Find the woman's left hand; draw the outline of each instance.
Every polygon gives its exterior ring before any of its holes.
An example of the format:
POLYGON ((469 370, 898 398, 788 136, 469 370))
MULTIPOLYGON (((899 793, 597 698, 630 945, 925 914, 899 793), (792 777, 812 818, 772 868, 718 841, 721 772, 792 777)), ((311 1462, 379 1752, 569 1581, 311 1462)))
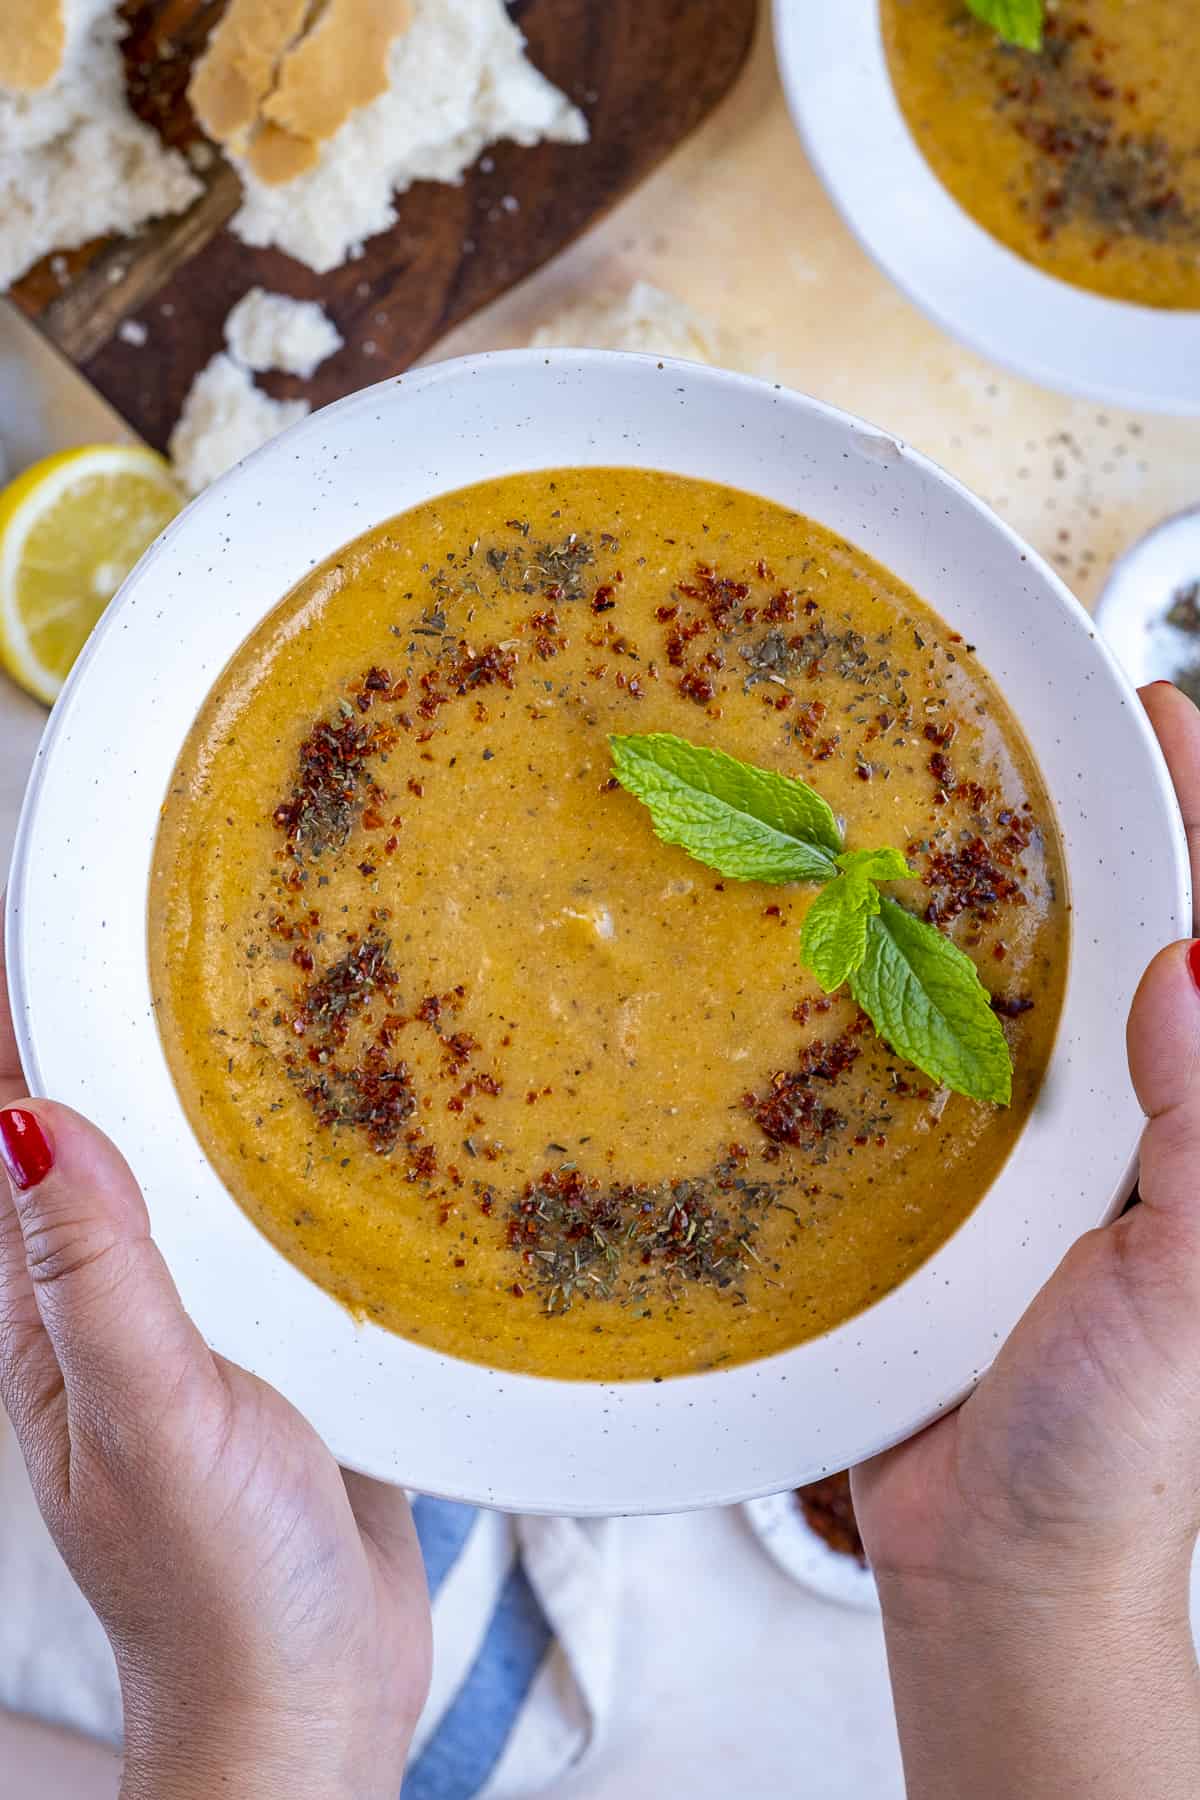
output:
POLYGON ((272 1388, 211 1352, 186 1314, 151 1234, 142 1195, 117 1149, 87 1121, 61 1105, 25 1098, 0 969, 0 1135, 8 1181, 0 1181, 0 1398, 11 1417, 43 1516, 71 1572, 98 1614, 113 1647, 121 1680, 126 1730, 125 1800, 179 1800, 222 1793, 287 1794, 289 1800, 397 1800, 408 1743, 429 1682, 429 1609, 419 1548, 403 1493, 343 1472, 305 1420, 272 1388))

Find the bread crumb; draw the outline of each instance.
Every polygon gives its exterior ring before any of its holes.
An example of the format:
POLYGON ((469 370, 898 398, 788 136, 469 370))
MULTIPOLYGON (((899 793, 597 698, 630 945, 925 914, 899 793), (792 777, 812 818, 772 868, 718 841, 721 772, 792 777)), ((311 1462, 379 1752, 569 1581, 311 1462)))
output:
POLYGON ((188 494, 192 496, 287 427, 308 415, 310 408, 305 400, 278 401, 257 389, 248 371, 225 352, 218 352, 194 379, 167 447, 178 480, 188 494))
POLYGON ((134 347, 141 347, 145 345, 148 339, 148 328, 142 321, 128 319, 121 322, 117 330, 117 336, 120 341, 134 347))
POLYGON ((134 117, 127 104, 119 41, 126 27, 117 15, 117 0, 64 0, 65 43, 60 64, 50 80, 32 93, 0 85, 0 290, 8 287, 49 251, 73 248, 108 233, 130 233, 151 217, 183 211, 202 190, 182 155, 165 147, 153 131, 134 117))
POLYGON ((231 311, 225 322, 225 339, 232 356, 245 367, 254 371, 279 370, 308 379, 322 362, 343 346, 342 336, 317 302, 299 300, 256 287, 250 289, 231 311))
POLYGON ((714 365, 742 361, 719 328, 675 296, 644 281, 637 281, 627 291, 571 304, 532 334, 529 345, 534 348, 575 347, 622 350, 677 357, 714 365))
POLYGON ((339 266, 364 239, 388 228, 395 220, 393 196, 420 179, 455 183, 487 144, 505 137, 527 146, 545 138, 576 144, 588 137, 583 114, 524 57, 524 38, 511 21, 502 0, 413 0, 411 26, 392 41, 388 56, 389 91, 353 112, 325 145, 316 166, 279 186, 260 181, 242 155, 232 154, 244 187, 243 203, 231 227, 248 244, 278 246, 320 273, 339 266))

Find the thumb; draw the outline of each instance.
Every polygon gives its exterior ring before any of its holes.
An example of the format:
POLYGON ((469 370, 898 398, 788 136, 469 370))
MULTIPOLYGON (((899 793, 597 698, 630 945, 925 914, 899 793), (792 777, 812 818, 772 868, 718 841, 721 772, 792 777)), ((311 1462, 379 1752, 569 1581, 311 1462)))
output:
POLYGON ((102 1133, 68 1108, 38 1099, 0 1109, 0 1151, 8 1178, 12 1206, 0 1202, 0 1394, 28 1458, 31 1432, 65 1430, 73 1416, 87 1417, 94 1423, 141 1417, 169 1400, 183 1373, 207 1365, 217 1379, 210 1354, 188 1318, 150 1232, 145 1203, 125 1160, 102 1133))
POLYGON ((1200 940, 1174 944, 1158 954, 1145 973, 1133 1001, 1127 1032, 1129 1062, 1136 1092, 1149 1121, 1142 1139, 1139 1185, 1142 1202, 1160 1215, 1172 1217, 1200 1238, 1200 940))

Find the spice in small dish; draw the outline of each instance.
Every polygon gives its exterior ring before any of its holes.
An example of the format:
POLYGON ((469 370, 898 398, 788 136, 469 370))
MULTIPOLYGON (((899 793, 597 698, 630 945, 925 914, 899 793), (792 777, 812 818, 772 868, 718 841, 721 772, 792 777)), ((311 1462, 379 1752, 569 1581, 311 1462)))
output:
POLYGON ((851 1558, 866 1569, 868 1562, 855 1514, 848 1471, 842 1471, 816 1481, 796 1490, 796 1498, 808 1526, 831 1550, 851 1558))

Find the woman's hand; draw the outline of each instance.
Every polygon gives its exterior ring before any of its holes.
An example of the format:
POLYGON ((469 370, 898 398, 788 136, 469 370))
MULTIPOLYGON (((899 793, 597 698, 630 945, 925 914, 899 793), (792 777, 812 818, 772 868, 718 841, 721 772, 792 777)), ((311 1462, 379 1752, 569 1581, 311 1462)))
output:
MULTIPOLYGON (((1133 1082, 1148 1119, 1141 1151, 1140 1206, 1072 1247, 967 1403, 923 1434, 854 1472, 855 1505, 882 1596, 912 1799, 1073 1796, 1149 1800, 1200 1793, 1200 1694, 1187 1617, 1188 1569, 1200 1522, 1200 944, 1183 942, 1160 952, 1142 981, 1129 1018, 1128 1043, 1133 1082)), ((1191 842, 1194 887, 1200 895, 1200 713, 1168 684, 1156 684, 1142 695, 1173 775, 1191 842)))
POLYGON ((402 1493, 342 1472, 301 1416, 270 1387, 210 1351, 187 1316, 150 1234, 146 1209, 129 1169, 103 1135, 65 1107, 25 1098, 0 972, 0 1136, 9 1182, 0 1182, 0 1394, 21 1445, 39 1505, 60 1552, 109 1635, 120 1673, 126 1725, 125 1800, 243 1795, 397 1800, 409 1740, 429 1682, 429 1610, 419 1549, 402 1493))

